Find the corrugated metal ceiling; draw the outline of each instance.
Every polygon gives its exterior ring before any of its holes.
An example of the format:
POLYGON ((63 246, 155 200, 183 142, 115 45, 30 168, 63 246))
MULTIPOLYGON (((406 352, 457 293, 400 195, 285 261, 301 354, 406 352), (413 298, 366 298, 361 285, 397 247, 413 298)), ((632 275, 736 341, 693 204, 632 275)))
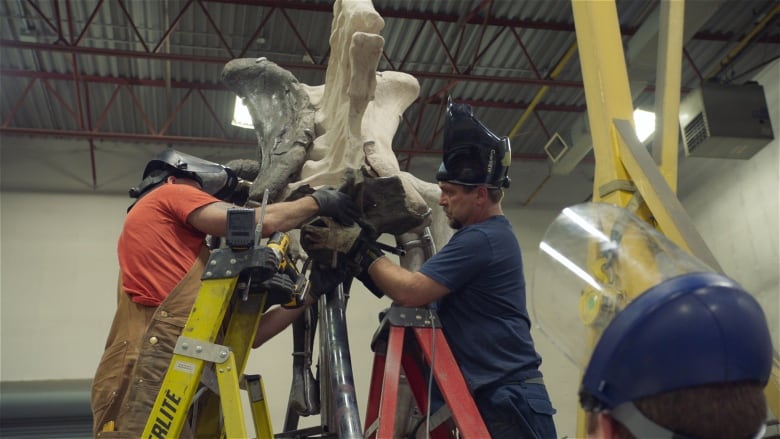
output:
MULTIPOLYGON (((253 149, 254 133, 229 125, 235 96, 219 83, 221 69, 230 58, 263 56, 289 69, 303 84, 322 85, 329 54, 328 38, 332 19, 332 0, 279 1, 269 0, 79 0, 8 0, 0 2, 0 86, 3 92, 1 136, 26 135, 79 138, 87 142, 99 139, 149 143, 213 145, 253 149)), ((544 160, 543 148, 553 133, 566 134, 585 111, 585 98, 576 54, 553 80, 549 75, 576 39, 569 0, 528 1, 508 0, 374 0, 374 6, 384 18, 385 53, 378 69, 406 71, 418 78, 421 86, 420 97, 408 110, 393 143, 403 166, 409 157, 439 150, 442 105, 447 94, 475 105, 477 116, 499 134, 508 134, 543 85, 551 87, 530 118, 512 139, 515 156, 544 160)), ((684 47, 683 92, 696 87, 709 76, 722 81, 744 81, 746 73, 780 56, 779 1, 773 0, 710 1, 714 14, 684 47), (731 51, 738 54, 728 61, 731 51)), ((618 0, 616 5, 626 45, 659 5, 657 1, 618 0)), ((652 82, 637 102, 652 100, 652 82)))

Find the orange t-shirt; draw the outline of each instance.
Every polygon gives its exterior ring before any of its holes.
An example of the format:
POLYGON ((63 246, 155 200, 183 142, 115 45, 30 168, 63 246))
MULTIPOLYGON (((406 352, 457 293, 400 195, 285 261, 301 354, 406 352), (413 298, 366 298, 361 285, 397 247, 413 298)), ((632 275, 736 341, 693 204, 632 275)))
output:
POLYGON ((206 234, 196 229, 187 222, 188 216, 196 209, 220 200, 194 187, 182 184, 164 184, 142 197, 128 213, 118 243, 118 254, 123 286, 130 296, 133 302, 148 306, 158 306, 191 268, 203 245, 206 234))

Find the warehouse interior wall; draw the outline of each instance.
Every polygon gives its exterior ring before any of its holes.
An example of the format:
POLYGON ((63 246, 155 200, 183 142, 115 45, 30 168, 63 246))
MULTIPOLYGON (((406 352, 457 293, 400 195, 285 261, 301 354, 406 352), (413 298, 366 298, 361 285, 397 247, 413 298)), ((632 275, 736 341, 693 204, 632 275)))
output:
MULTIPOLYGON (((100 358, 116 304, 117 261, 115 244, 130 200, 124 196, 93 193, 42 193, 2 190, 0 196, 0 383, 91 379, 100 358)), ((765 88, 775 139, 749 160, 729 160, 680 157, 679 197, 700 232, 726 273, 759 298, 770 320, 776 350, 780 339, 779 316, 780 278, 778 207, 780 114, 780 62, 775 62, 755 77, 765 88)), ((378 313, 389 305, 389 299, 377 299, 357 283, 353 288, 347 311, 352 363, 361 417, 364 413, 373 356, 369 346, 378 322, 378 313)), ((579 371, 535 328, 533 335, 543 359, 542 370, 557 411, 556 420, 559 437, 574 437, 579 371)), ((252 353, 246 372, 263 375, 274 425, 277 431, 283 424, 290 384, 292 340, 289 329, 252 353)), ((530 207, 505 207, 523 249, 527 284, 531 287, 538 244, 558 210, 530 207)), ((2 161, 2 172, 15 164, 2 161)), ((302 427, 318 423, 313 419, 302 422, 302 427)))

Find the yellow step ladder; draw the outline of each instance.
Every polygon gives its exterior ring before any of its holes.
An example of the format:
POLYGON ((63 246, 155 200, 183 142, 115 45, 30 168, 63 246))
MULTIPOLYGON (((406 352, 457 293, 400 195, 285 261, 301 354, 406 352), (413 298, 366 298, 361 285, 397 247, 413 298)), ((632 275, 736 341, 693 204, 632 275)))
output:
POLYGON ((245 248, 230 247, 213 250, 207 263, 200 289, 186 324, 176 344, 172 358, 143 433, 143 438, 179 438, 187 422, 191 423, 194 436, 200 438, 248 438, 243 412, 240 389, 244 389, 248 392, 257 438, 273 438, 273 431, 261 376, 257 375, 242 376, 260 319, 267 305, 281 304, 287 307, 301 306, 308 286, 305 277, 300 274, 287 253, 290 238, 285 234, 277 232, 272 235, 265 246, 256 245, 245 248), (269 291, 263 283, 278 273, 284 273, 296 282, 290 291, 269 291), (202 379, 213 392, 206 392, 205 398, 198 398, 202 379), (197 398, 197 410, 190 408, 197 398))

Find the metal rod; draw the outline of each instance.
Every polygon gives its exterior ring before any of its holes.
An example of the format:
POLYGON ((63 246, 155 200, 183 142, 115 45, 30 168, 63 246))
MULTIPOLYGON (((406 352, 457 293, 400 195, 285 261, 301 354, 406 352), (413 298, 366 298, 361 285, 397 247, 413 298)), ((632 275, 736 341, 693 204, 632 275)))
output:
POLYGON ((346 325, 346 318, 345 314, 346 302, 343 286, 339 285, 333 291, 321 297, 321 329, 323 333, 320 340, 321 350, 321 358, 325 363, 326 374, 321 377, 321 381, 329 390, 321 393, 326 399, 322 412, 323 422, 328 422, 328 429, 341 439, 358 439, 363 437, 354 383, 346 325))

